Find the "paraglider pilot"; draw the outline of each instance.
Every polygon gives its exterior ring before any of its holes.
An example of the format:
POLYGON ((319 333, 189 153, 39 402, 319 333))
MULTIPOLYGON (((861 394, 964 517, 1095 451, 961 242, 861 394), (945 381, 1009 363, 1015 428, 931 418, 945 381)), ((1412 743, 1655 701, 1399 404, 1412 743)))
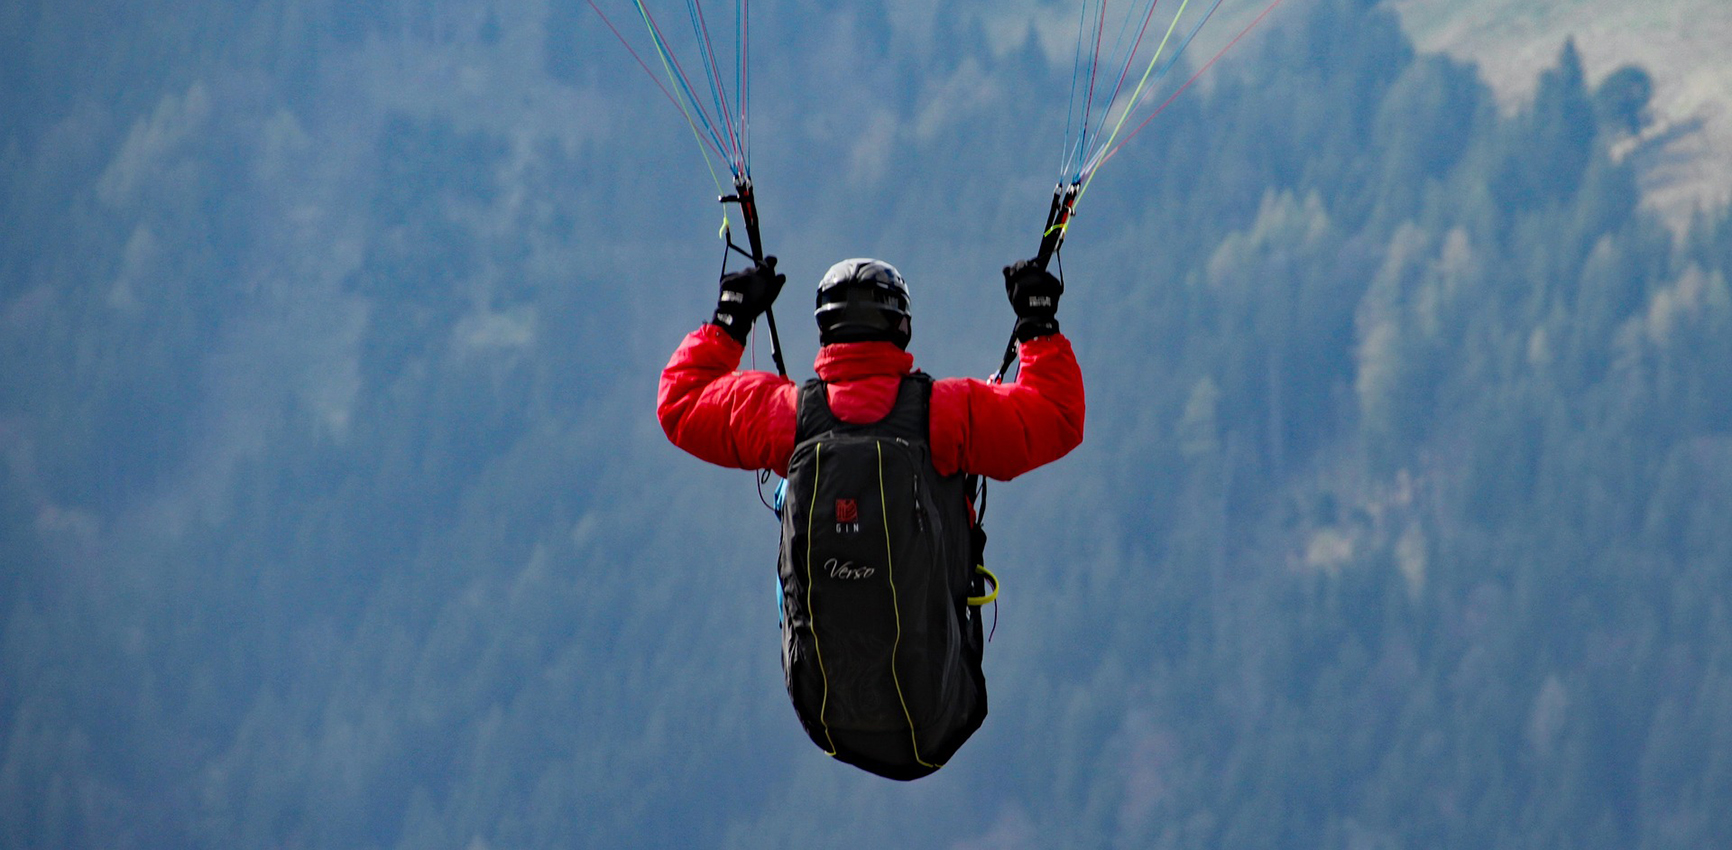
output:
POLYGON ((879 260, 853 259, 834 264, 818 285, 815 312, 822 347, 815 362, 818 378, 800 387, 779 374, 737 370, 748 331, 786 283, 770 257, 761 265, 724 276, 713 320, 687 336, 661 374, 658 415, 671 442, 703 460, 729 467, 772 470, 786 479, 776 501, 783 532, 777 574, 782 617, 783 665, 788 692, 808 737, 828 755, 884 777, 912 781, 940 769, 980 726, 988 711, 979 607, 996 597, 997 579, 984 564, 985 534, 973 505, 971 475, 1008 479, 1066 455, 1083 437, 1084 395, 1080 369, 1055 317, 1063 283, 1032 261, 1005 268, 1005 288, 1014 308, 1022 371, 1014 384, 958 378, 935 380, 913 370, 909 288, 895 268, 879 260))

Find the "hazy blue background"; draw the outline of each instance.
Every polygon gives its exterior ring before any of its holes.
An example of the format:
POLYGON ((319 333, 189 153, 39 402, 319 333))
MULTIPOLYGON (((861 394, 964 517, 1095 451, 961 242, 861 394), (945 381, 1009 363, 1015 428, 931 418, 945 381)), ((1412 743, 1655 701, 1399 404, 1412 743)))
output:
MULTIPOLYGON (((720 253, 714 192, 686 127, 581 0, 189 0, 123 3, 14 0, 0 19, 0 848, 1055 847, 1703 847, 1732 845, 1732 217, 1713 209, 1676 234, 1638 207, 1635 148, 1652 80, 1633 67, 1591 81, 1566 47, 1519 114, 1501 114, 1473 67, 1415 52, 1388 11, 1363 0, 1294 0, 1100 173, 1066 247, 1064 320, 1089 382, 1088 440, 1064 462, 992 490, 990 559, 1006 584, 987 661, 993 715, 949 767, 918 784, 892 784, 827 760, 805 740, 782 693, 770 580, 776 531, 747 474, 707 468, 668 445, 652 417, 656 375, 675 343, 709 314, 720 253)), ((918 363, 940 374, 989 372, 1011 324, 997 268, 1033 251, 1059 158, 1071 65, 1070 3, 753 2, 753 150, 767 243, 792 278, 779 315, 795 377, 810 375, 809 287, 834 259, 875 254, 898 264, 914 288, 918 363)))

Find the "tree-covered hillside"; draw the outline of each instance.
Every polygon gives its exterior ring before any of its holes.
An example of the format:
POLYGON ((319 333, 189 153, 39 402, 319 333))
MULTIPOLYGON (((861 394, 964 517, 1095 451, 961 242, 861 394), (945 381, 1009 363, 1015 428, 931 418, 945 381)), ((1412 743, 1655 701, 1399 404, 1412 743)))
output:
MULTIPOLYGON (((828 760, 805 740, 782 691, 771 583, 775 531, 746 473, 711 469, 668 446, 652 415, 656 374, 681 336, 709 315, 719 254, 711 187, 687 129, 584 2, 205 0, 72 6, 28 0, 0 14, 0 848, 1041 847, 1711 847, 1732 843, 1732 626, 1732 214, 1705 212, 1678 238, 1642 209, 1621 142, 1643 130, 1652 80, 1638 67, 1589 80, 1572 45, 1541 75, 1530 107, 1504 116, 1472 66, 1414 50, 1387 9, 1363 0, 1292 0, 1104 169, 1066 243, 1063 325, 1082 357, 1090 404, 1087 442, 1063 462, 992 489, 989 559, 1006 583, 987 660, 993 715, 949 767, 916 784, 892 784, 828 760)), ((1051 60, 1031 26, 1061 5, 767 2, 753 4, 755 168, 768 246, 791 277, 780 320, 797 378, 814 348, 805 290, 837 258, 877 254, 899 265, 914 289, 915 355, 931 372, 985 374, 1011 322, 997 267, 1033 251, 1061 138, 1070 62, 1051 60)))

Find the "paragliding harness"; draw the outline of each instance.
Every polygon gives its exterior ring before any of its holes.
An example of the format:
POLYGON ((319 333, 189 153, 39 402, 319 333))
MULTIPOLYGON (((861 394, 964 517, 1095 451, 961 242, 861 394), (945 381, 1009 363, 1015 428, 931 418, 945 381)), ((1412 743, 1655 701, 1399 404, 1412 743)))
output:
POLYGON ((932 465, 928 433, 932 378, 919 372, 903 375, 894 406, 882 420, 868 424, 847 424, 832 413, 823 379, 808 380, 800 392, 794 449, 779 497, 782 532, 778 572, 782 618, 783 665, 787 690, 807 735, 829 755, 877 775, 900 780, 918 779, 940 769, 980 726, 988 711, 982 661, 985 640, 979 608, 996 597, 996 580, 981 562, 986 537, 973 520, 967 480, 961 475, 940 476, 932 465))

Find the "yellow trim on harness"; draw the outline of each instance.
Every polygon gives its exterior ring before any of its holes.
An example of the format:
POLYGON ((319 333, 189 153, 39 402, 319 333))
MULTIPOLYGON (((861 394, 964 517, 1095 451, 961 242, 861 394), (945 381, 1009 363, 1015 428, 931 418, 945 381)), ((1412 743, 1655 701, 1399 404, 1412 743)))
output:
POLYGON ((936 769, 943 766, 924 761, 921 757, 915 728, 901 688, 896 668, 896 658, 901 636, 899 603, 895 586, 891 537, 890 536, 888 510, 885 502, 883 476, 882 441, 874 441, 877 453, 880 503, 880 520, 885 532, 886 550, 886 569, 892 596, 893 610, 896 621, 896 634, 891 657, 891 674, 905 718, 908 724, 915 761, 923 766, 936 769))
POLYGON ((807 614, 811 622, 813 645, 823 684, 819 721, 829 745, 826 754, 832 757, 837 756, 837 748, 829 732, 825 717, 827 710, 828 688, 827 672, 823 664, 816 623, 815 611, 812 602, 813 576, 811 566, 811 542, 813 538, 813 523, 815 515, 817 495, 821 478, 821 456, 822 442, 814 445, 814 476, 811 501, 808 512, 807 546, 806 555, 807 579, 807 614))
POLYGON ((968 606, 979 607, 994 602, 999 592, 999 583, 996 575, 982 565, 976 565, 975 572, 984 575, 991 584, 991 591, 983 596, 976 596, 967 597, 966 602, 968 606))

